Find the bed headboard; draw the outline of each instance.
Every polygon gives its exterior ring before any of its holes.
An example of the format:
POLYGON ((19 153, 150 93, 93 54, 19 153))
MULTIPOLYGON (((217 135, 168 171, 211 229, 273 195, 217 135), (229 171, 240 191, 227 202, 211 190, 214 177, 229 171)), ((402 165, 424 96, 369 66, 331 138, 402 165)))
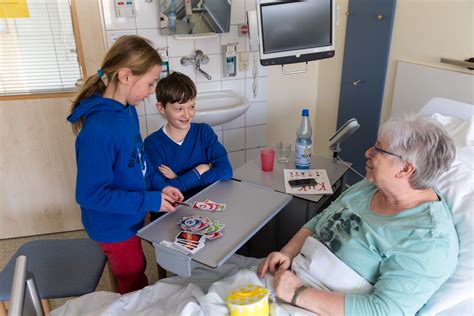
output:
POLYGON ((467 72, 453 70, 403 61, 397 61, 397 71, 391 112, 391 116, 399 116, 408 113, 416 113, 429 101, 433 98, 440 97, 471 104, 474 104, 474 72, 467 73, 467 72))

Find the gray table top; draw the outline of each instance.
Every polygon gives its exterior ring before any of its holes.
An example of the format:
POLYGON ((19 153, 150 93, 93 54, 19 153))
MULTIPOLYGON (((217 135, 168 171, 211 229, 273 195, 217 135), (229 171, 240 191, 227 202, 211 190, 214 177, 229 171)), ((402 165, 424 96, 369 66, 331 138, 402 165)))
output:
POLYGON ((159 244, 162 240, 173 242, 180 229, 177 223, 183 216, 198 215, 205 216, 211 219, 216 219, 225 226, 222 231, 224 236, 214 240, 207 240, 204 248, 191 256, 193 260, 211 267, 218 267, 224 262, 286 205, 291 201, 291 196, 253 185, 232 180, 215 183, 186 201, 192 204, 196 201, 203 201, 207 199, 226 204, 225 212, 215 212, 201 211, 184 206, 179 206, 175 212, 169 213, 143 228, 136 234, 142 238, 159 244))
MULTIPOLYGON (((234 171, 234 179, 249 183, 251 183, 280 192, 286 193, 283 173, 283 169, 295 169, 294 156, 294 152, 289 162, 285 163, 280 163, 275 160, 273 171, 269 172, 262 172, 260 158, 249 161, 234 171)), ((333 185, 350 169, 339 161, 335 162, 331 159, 317 156, 312 156, 311 169, 326 169, 331 185, 333 185)), ((322 195, 314 194, 292 194, 296 197, 318 203, 317 202, 322 198, 322 195)))

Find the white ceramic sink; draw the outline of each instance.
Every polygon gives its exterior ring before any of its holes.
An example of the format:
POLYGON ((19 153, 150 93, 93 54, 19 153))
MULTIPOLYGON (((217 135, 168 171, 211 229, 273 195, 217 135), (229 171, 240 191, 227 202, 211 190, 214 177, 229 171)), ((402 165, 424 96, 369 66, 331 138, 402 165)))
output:
POLYGON ((250 104, 248 100, 244 97, 239 96, 238 94, 230 90, 221 91, 198 93, 196 100, 196 113, 193 122, 200 123, 206 123, 213 126, 222 124, 234 120, 246 112, 250 104))

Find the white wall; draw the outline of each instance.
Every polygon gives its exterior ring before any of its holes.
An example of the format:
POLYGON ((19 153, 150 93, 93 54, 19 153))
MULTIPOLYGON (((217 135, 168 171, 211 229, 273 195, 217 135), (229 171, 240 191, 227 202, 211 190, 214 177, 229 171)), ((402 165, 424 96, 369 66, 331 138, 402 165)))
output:
MULTIPOLYGON (((257 82, 258 90, 256 97, 252 94, 253 74, 253 63, 250 62, 249 70, 242 72, 237 68, 236 77, 224 77, 222 63, 222 45, 229 43, 238 43, 237 52, 249 51, 247 36, 238 36, 238 24, 246 22, 245 11, 255 8, 254 2, 242 0, 232 0, 231 31, 213 38, 190 40, 177 39, 173 36, 165 36, 160 34, 158 0, 150 2, 140 1, 135 1, 136 18, 115 18, 113 1, 109 0, 100 0, 101 5, 106 44, 109 48, 117 38, 126 34, 136 34, 149 39, 159 48, 168 48, 169 64, 171 71, 178 71, 186 74, 195 82, 198 92, 232 90, 248 99, 251 103, 249 110, 242 116, 232 121, 219 126, 213 127, 221 141, 228 151, 231 162, 235 169, 248 160, 258 156, 259 148, 266 146, 267 138, 267 69, 259 66, 257 82), (202 65, 202 69, 210 74, 212 79, 208 80, 201 75, 196 73, 192 66, 181 66, 180 61, 181 57, 191 55, 198 49, 202 50, 210 59, 208 64, 202 65)), ((159 129, 165 122, 163 118, 157 111, 155 105, 156 99, 153 95, 149 100, 145 100, 144 105, 137 108, 143 137, 159 129)), ((249 60, 252 61, 254 54, 250 53, 249 60)))

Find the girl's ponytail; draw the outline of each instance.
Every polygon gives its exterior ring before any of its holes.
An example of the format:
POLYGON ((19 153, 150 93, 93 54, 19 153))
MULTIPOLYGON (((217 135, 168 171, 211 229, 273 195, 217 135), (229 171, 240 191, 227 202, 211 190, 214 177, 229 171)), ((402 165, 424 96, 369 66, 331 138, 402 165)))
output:
MULTIPOLYGON (((87 79, 80 91, 74 98, 72 101, 71 109, 69 115, 73 112, 81 100, 89 97, 96 93, 101 94, 101 95, 105 92, 106 86, 103 81, 99 76, 99 72, 98 72, 87 79)), ((72 129, 75 135, 77 135, 81 129, 84 121, 84 117, 81 117, 80 119, 72 123, 72 129)))

